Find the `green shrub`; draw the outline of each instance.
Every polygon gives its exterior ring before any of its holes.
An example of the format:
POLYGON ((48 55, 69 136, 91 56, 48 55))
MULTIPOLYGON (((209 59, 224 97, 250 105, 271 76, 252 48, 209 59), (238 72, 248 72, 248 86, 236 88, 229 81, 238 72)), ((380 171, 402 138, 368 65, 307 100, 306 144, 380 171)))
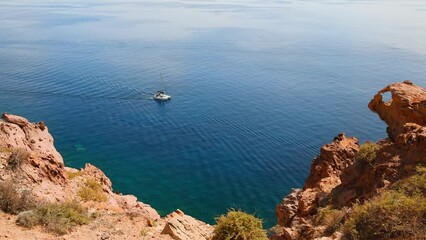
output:
POLYGON ((377 156, 377 152, 380 148, 380 146, 374 143, 369 142, 365 142, 367 143, 361 145, 360 148, 359 152, 357 153, 355 158, 357 162, 358 161, 362 161, 366 163, 371 164, 373 163, 377 156))
POLYGON ((230 210, 226 215, 222 215, 216 219, 216 224, 214 232, 214 238, 212 239, 219 240, 268 240, 266 232, 262 227, 262 220, 257 218, 254 216, 241 211, 242 210, 230 210))
POLYGON ((77 193, 80 198, 85 201, 90 201, 103 202, 107 201, 107 196, 103 193, 102 186, 97 182, 94 180, 90 179, 86 181, 85 186, 83 186, 79 189, 77 193))
POLYGON ((426 167, 419 166, 416 170, 417 170, 417 174, 414 175, 408 178, 401 181, 396 182, 391 188, 391 189, 405 193, 405 194, 410 196, 416 194, 421 194, 426 197, 426 167))
POLYGON ((390 190, 385 191, 375 198, 363 204, 357 203, 353 206, 353 212, 349 218, 344 224, 343 229, 345 236, 350 239, 425 239, 421 237, 426 236, 426 196, 424 193, 426 186, 426 172, 425 168, 418 168, 418 174, 398 182, 393 185, 390 190))
POLYGON ((42 225, 47 231, 62 235, 68 233, 73 227, 89 223, 90 219, 86 214, 86 210, 82 206, 75 202, 67 202, 65 203, 53 203, 43 204, 39 206, 35 209, 30 211, 23 212, 19 215, 16 223, 21 226, 30 228, 37 225, 42 225))
POLYGON ((331 234, 337 230, 340 227, 345 215, 345 209, 337 210, 339 209, 321 208, 315 218, 315 222, 317 225, 321 225, 326 226, 325 233, 326 235, 331 234))
POLYGON ((20 193, 16 190, 15 186, 10 182, 0 183, 0 209, 6 213, 17 214, 22 211, 30 209, 34 206, 33 203, 34 202, 29 191, 23 191, 20 193))
POLYGON ((21 165, 27 161, 30 155, 28 151, 26 149, 20 148, 15 148, 11 150, 11 153, 7 161, 8 167, 13 170, 17 169, 17 168, 21 167, 21 165))

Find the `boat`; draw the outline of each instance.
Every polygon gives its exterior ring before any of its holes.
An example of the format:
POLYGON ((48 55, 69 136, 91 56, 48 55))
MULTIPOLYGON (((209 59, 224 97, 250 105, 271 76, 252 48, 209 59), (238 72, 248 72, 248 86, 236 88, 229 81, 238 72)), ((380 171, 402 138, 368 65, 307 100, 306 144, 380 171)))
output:
POLYGON ((153 99, 155 100, 162 101, 166 101, 171 99, 171 96, 166 94, 164 91, 158 91, 154 94, 153 99))
POLYGON ((154 94, 153 99, 159 101, 166 101, 171 99, 171 96, 167 94, 167 92, 165 84, 163 79, 163 75, 161 73, 160 77, 161 75, 161 79, 163 86, 163 90, 159 90, 154 94))

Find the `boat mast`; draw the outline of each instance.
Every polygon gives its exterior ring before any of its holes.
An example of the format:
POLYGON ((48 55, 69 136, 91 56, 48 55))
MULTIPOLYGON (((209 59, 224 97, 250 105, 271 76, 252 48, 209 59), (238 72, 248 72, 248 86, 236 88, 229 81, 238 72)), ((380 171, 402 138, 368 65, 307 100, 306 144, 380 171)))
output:
POLYGON ((163 79, 163 75, 161 72, 160 77, 161 75, 161 79, 163 86, 164 92, 167 93, 166 87, 163 79))

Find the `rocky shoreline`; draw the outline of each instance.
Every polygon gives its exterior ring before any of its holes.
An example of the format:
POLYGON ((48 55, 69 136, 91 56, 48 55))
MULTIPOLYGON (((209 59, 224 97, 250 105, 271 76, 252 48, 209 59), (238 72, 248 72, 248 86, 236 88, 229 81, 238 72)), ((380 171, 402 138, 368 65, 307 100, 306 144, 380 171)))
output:
MULTIPOLYGON (((97 215, 94 221, 63 236, 57 236, 43 232, 40 228, 24 229, 14 224, 17 216, 1 213, 0 218, 0 225, 4 226, 0 231, 0 239, 146 239, 205 240, 213 238, 214 227, 185 214, 179 209, 163 218, 149 205, 141 202, 134 196, 114 193, 110 179, 98 168, 90 164, 79 170, 65 166, 62 157, 55 149, 53 138, 44 122, 33 123, 20 116, 4 113, 0 122, 0 183, 12 182, 18 192, 30 191, 36 200, 42 202, 59 202, 76 201, 97 215), (99 186, 99 194, 88 198, 83 190, 92 191, 89 185, 99 186), (25 154, 25 161, 10 161, 17 153, 25 154)), ((370 200, 395 183, 416 174, 416 167, 426 165, 426 90, 408 81, 387 86, 376 94, 369 104, 369 108, 379 116, 388 126, 387 130, 389 137, 376 143, 374 159, 368 162, 358 160, 362 146, 356 138, 340 134, 334 138, 333 142, 322 147, 319 155, 312 162, 310 172, 302 189, 293 189, 276 208, 278 224, 270 230, 269 238, 277 240, 310 239, 342 239, 345 235, 338 229, 331 230, 318 219, 325 209, 339 210, 342 215, 339 225, 351 216, 354 202, 362 203, 370 200), (385 92, 390 92, 393 98, 387 102, 382 101, 385 92)))
POLYGON ((378 114, 383 121, 388 125, 387 130, 389 137, 376 143, 378 147, 374 162, 365 163, 356 159, 361 146, 356 138, 340 134, 330 143, 321 148, 320 155, 312 161, 310 173, 305 182, 303 189, 295 189, 283 199, 276 209, 279 224, 273 228, 273 239, 285 240, 290 239, 341 239, 343 235, 340 231, 326 232, 326 227, 316 221, 322 209, 344 210, 342 221, 350 216, 353 204, 358 201, 362 203, 376 196, 382 191, 398 181, 409 177, 416 173, 416 166, 426 166, 426 89, 416 86, 409 80, 402 83, 390 84, 376 94, 369 104, 370 110, 378 114), (388 102, 384 102, 382 95, 387 92, 391 92, 392 97, 388 102))
MULTIPOLYGON (((212 226, 186 215, 179 209, 163 218, 150 205, 140 202, 134 195, 125 195, 114 193, 110 179, 98 168, 90 164, 79 170, 71 168, 65 166, 62 157, 55 149, 53 138, 44 122, 32 123, 20 116, 4 113, 0 122, 0 146, 5 150, 0 152, 0 182, 12 182, 19 192, 30 190, 35 199, 42 202, 54 202, 77 201, 87 208, 92 212, 99 214, 98 219, 92 224, 115 225, 114 221, 119 220, 121 227, 119 231, 114 228, 109 229, 100 227, 94 231, 79 235, 80 230, 74 231, 62 239, 99 239, 99 235, 105 239, 126 239, 140 239, 140 230, 146 228, 145 236, 151 239, 207 239, 211 237, 213 230, 212 226), (88 180, 98 183, 101 188, 101 193, 105 200, 99 201, 82 199, 79 195, 79 191, 86 186, 88 180), (19 149, 28 153, 28 159, 15 169, 10 168, 8 162, 14 149, 19 149)), ((8 230, 3 228, 0 232, 0 238, 23 239, 12 233, 3 233, 8 230)))

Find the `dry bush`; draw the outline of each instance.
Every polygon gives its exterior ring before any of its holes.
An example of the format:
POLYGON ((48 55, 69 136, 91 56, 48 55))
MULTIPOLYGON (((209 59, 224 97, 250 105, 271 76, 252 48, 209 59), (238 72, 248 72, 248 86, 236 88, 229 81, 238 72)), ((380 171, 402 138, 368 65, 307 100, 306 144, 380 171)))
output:
POLYGON ((0 209, 6 213, 17 214, 20 212, 30 209, 34 207, 34 201, 29 191, 22 191, 20 194, 17 190, 14 184, 10 182, 0 183, 0 209))
POLYGON ((54 203, 42 204, 36 207, 34 210, 23 212, 19 215, 16 223, 21 226, 29 228, 33 227, 37 225, 41 225, 49 232, 53 232, 57 234, 62 235, 67 233, 76 226, 86 224, 90 222, 90 219, 87 215, 86 209, 76 202, 67 202, 65 203, 54 203))
POLYGON ((80 198, 85 201, 107 202, 107 197, 104 193, 100 184, 94 180, 90 179, 88 179, 85 184, 85 186, 83 186, 79 189, 77 193, 80 198))
POLYGON ((11 149, 11 153, 7 161, 7 164, 10 169, 15 170, 21 167, 23 163, 25 163, 28 159, 30 155, 30 154, 26 149, 20 148, 13 148, 15 149, 11 149))
POLYGON ((325 233, 327 235, 329 235, 335 232, 340 227, 343 220, 344 220, 346 208, 342 209, 321 208, 315 218, 315 222, 317 225, 321 225, 326 226, 325 233))
POLYGON ((71 180, 79 176, 83 176, 82 175, 81 171, 76 171, 78 172, 67 172, 68 179, 71 180))

